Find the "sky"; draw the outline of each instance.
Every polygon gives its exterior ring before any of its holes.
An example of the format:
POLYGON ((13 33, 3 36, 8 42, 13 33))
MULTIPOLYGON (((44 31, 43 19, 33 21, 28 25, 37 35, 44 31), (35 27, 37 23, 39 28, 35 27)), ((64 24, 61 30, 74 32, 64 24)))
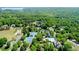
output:
POLYGON ((0 0, 0 7, 79 7, 79 0, 0 0))
POLYGON ((5 8, 7 7, 1 9, 3 10, 7 9, 18 10, 23 10, 23 8, 17 8, 19 7, 15 8, 10 8, 12 7, 8 8, 9 7, 5 8))

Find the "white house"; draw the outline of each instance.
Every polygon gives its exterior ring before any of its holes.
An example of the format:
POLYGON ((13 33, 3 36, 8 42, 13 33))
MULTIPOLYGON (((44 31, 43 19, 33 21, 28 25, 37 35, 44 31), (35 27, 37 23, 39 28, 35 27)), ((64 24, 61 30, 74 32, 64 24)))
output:
POLYGON ((54 43, 56 43, 57 42, 55 38, 45 38, 44 40, 48 39, 50 41, 54 43))
POLYGON ((54 43, 55 46, 57 46, 57 40, 54 38, 45 38, 43 39, 45 42, 46 39, 53 43, 54 43))
POLYGON ((37 32, 30 32, 30 36, 28 37, 35 37, 37 34, 37 32))

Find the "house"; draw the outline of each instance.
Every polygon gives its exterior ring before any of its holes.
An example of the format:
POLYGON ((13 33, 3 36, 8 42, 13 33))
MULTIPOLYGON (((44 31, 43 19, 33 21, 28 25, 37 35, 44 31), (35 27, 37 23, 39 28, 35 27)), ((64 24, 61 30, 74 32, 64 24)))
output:
POLYGON ((9 28, 9 26, 8 25, 4 25, 0 27, 0 30, 8 30, 9 28))
POLYGON ((10 26, 14 28, 15 26, 15 24, 13 24, 10 26))
POLYGON ((56 43, 57 42, 55 38, 46 38, 42 39, 45 41, 46 39, 50 41, 51 42, 56 43))
POLYGON ((54 38, 46 38, 42 40, 46 41, 45 40, 47 39, 48 40, 53 43, 55 47, 58 47, 58 43, 56 39, 54 38))
POLYGON ((46 38, 50 41, 56 43, 57 42, 55 38, 46 38))
POLYGON ((37 34, 37 32, 30 32, 29 38, 30 37, 35 37, 37 34))
POLYGON ((31 44, 33 39, 34 39, 37 34, 37 32, 30 32, 30 34, 28 38, 27 36, 25 40, 29 43, 31 44))
POLYGON ((26 39, 25 39, 27 42, 31 44, 34 37, 26 37, 26 39))
POLYGON ((51 27, 49 27, 47 28, 51 31, 53 31, 55 30, 51 27))
POLYGON ((43 24, 43 22, 39 20, 37 21, 36 22, 36 27, 41 27, 43 24))

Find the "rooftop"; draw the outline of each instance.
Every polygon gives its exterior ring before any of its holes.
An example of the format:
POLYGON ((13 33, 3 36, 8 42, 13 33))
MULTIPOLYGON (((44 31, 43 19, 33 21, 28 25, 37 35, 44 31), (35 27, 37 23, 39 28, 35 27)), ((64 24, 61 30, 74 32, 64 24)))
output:
POLYGON ((35 37, 36 34, 37 36, 37 32, 30 32, 30 37, 35 37))
POLYGON ((31 44, 33 39, 33 37, 28 37, 27 36, 26 41, 31 44))

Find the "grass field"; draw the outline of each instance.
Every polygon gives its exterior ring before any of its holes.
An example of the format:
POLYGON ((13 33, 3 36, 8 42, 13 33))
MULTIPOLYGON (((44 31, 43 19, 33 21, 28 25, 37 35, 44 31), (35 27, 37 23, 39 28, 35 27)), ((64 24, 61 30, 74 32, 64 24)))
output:
POLYGON ((8 39, 8 40, 12 40, 12 38, 16 36, 15 35, 16 30, 14 28, 12 29, 0 31, 0 38, 3 38, 4 37, 8 39))
POLYGON ((77 46, 72 50, 75 51, 79 51, 79 46, 77 46))

